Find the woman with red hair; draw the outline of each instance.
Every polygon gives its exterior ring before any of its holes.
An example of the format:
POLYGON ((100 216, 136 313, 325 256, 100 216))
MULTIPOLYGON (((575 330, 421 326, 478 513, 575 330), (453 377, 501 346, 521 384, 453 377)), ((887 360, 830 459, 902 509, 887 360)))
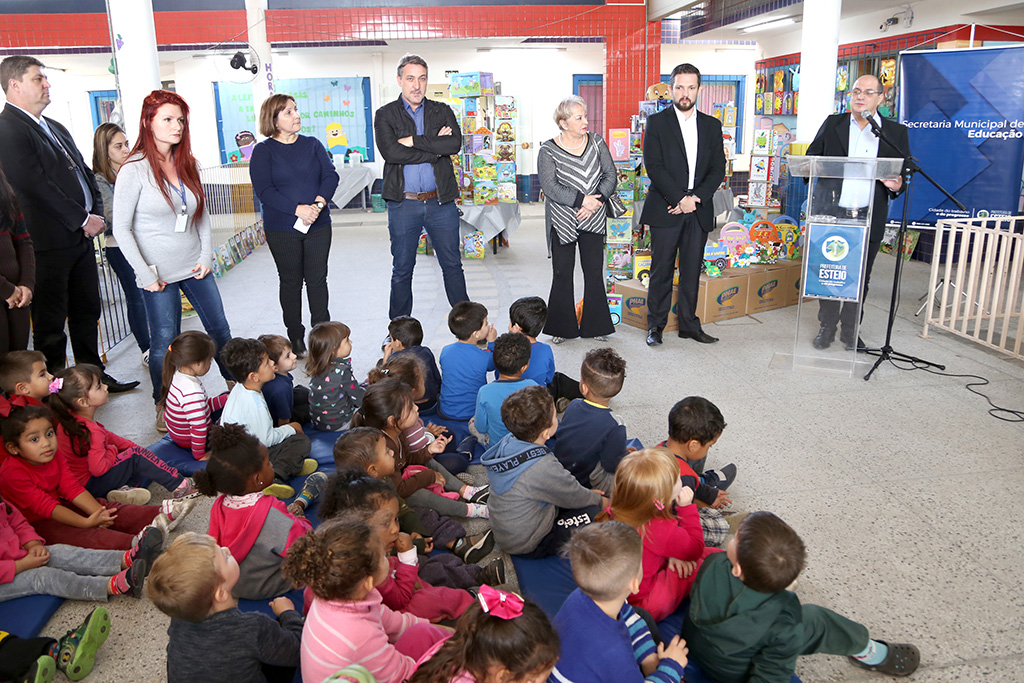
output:
MULTIPOLYGON (((189 107, 179 95, 165 90, 154 90, 143 100, 138 140, 126 162, 121 166, 114 195, 113 231, 123 254, 134 270, 138 286, 142 288, 151 337, 150 371, 155 402, 161 397, 164 357, 171 342, 181 331, 181 292, 187 296, 219 350, 232 337, 217 286, 211 274, 212 252, 210 219, 196 161, 191 152, 188 122, 189 107)), ((159 406, 157 412, 157 430, 166 431, 159 406)), ((230 379, 217 354, 217 361, 224 378, 230 379)))

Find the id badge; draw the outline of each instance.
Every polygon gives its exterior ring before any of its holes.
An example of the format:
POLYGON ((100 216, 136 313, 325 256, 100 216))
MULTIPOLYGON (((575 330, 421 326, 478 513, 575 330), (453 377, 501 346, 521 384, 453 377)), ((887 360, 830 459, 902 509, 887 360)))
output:
POLYGON ((176 218, 175 231, 177 233, 182 233, 186 231, 188 222, 188 215, 179 213, 176 218))

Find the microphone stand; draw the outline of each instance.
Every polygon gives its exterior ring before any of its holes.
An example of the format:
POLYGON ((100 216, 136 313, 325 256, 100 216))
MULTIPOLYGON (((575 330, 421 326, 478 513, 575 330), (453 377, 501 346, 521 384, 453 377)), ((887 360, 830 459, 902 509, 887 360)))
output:
POLYGON ((901 175, 905 189, 905 197, 901 220, 896 239, 896 262, 886 332, 885 342, 880 349, 863 349, 864 353, 879 357, 864 377, 865 382, 869 380, 877 368, 885 361, 893 362, 893 359, 936 368, 944 371, 946 366, 895 351, 891 345, 893 327, 896 315, 903 265, 902 250, 908 222, 908 213, 911 199, 913 179, 916 174, 920 174, 963 211, 967 209, 954 197, 921 168, 916 159, 906 150, 899 149, 883 132, 880 125, 873 118, 875 112, 865 112, 867 121, 876 137, 887 145, 904 159, 901 175))

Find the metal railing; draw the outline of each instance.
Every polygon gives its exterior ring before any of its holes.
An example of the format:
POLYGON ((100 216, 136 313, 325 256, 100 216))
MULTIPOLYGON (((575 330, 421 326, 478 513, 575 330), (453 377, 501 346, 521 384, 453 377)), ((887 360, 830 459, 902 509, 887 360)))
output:
MULTIPOLYGON (((206 210, 211 217, 212 246, 215 251, 230 242, 233 237, 259 225, 262 220, 258 201, 253 192, 247 163, 243 162, 200 169, 200 178, 206 197, 206 210)), ((99 272, 101 305, 101 318, 99 322, 100 350, 105 359, 106 352, 131 335, 128 319, 124 293, 119 281, 106 259, 101 237, 94 239, 97 267, 99 272)), ((241 259, 246 257, 247 253, 244 249, 235 251, 241 259)), ((216 273, 219 278, 225 271, 217 268, 216 273)), ((249 241, 250 249, 260 243, 249 241)))
POLYGON ((922 336, 928 337, 929 327, 936 327, 1018 359, 1023 359, 1024 327, 1024 237, 1020 232, 1024 226, 1024 216, 995 219, 943 220, 938 223, 932 258, 927 313, 922 336))

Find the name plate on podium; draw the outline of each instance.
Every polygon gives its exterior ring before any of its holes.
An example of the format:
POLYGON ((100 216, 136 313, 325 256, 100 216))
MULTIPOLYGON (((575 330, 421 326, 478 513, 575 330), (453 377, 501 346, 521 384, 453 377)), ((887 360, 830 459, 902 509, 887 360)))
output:
POLYGON ((860 284, 865 254, 865 227, 823 223, 807 223, 805 238, 805 267, 802 293, 804 297, 842 301, 859 301, 861 288, 860 284))

